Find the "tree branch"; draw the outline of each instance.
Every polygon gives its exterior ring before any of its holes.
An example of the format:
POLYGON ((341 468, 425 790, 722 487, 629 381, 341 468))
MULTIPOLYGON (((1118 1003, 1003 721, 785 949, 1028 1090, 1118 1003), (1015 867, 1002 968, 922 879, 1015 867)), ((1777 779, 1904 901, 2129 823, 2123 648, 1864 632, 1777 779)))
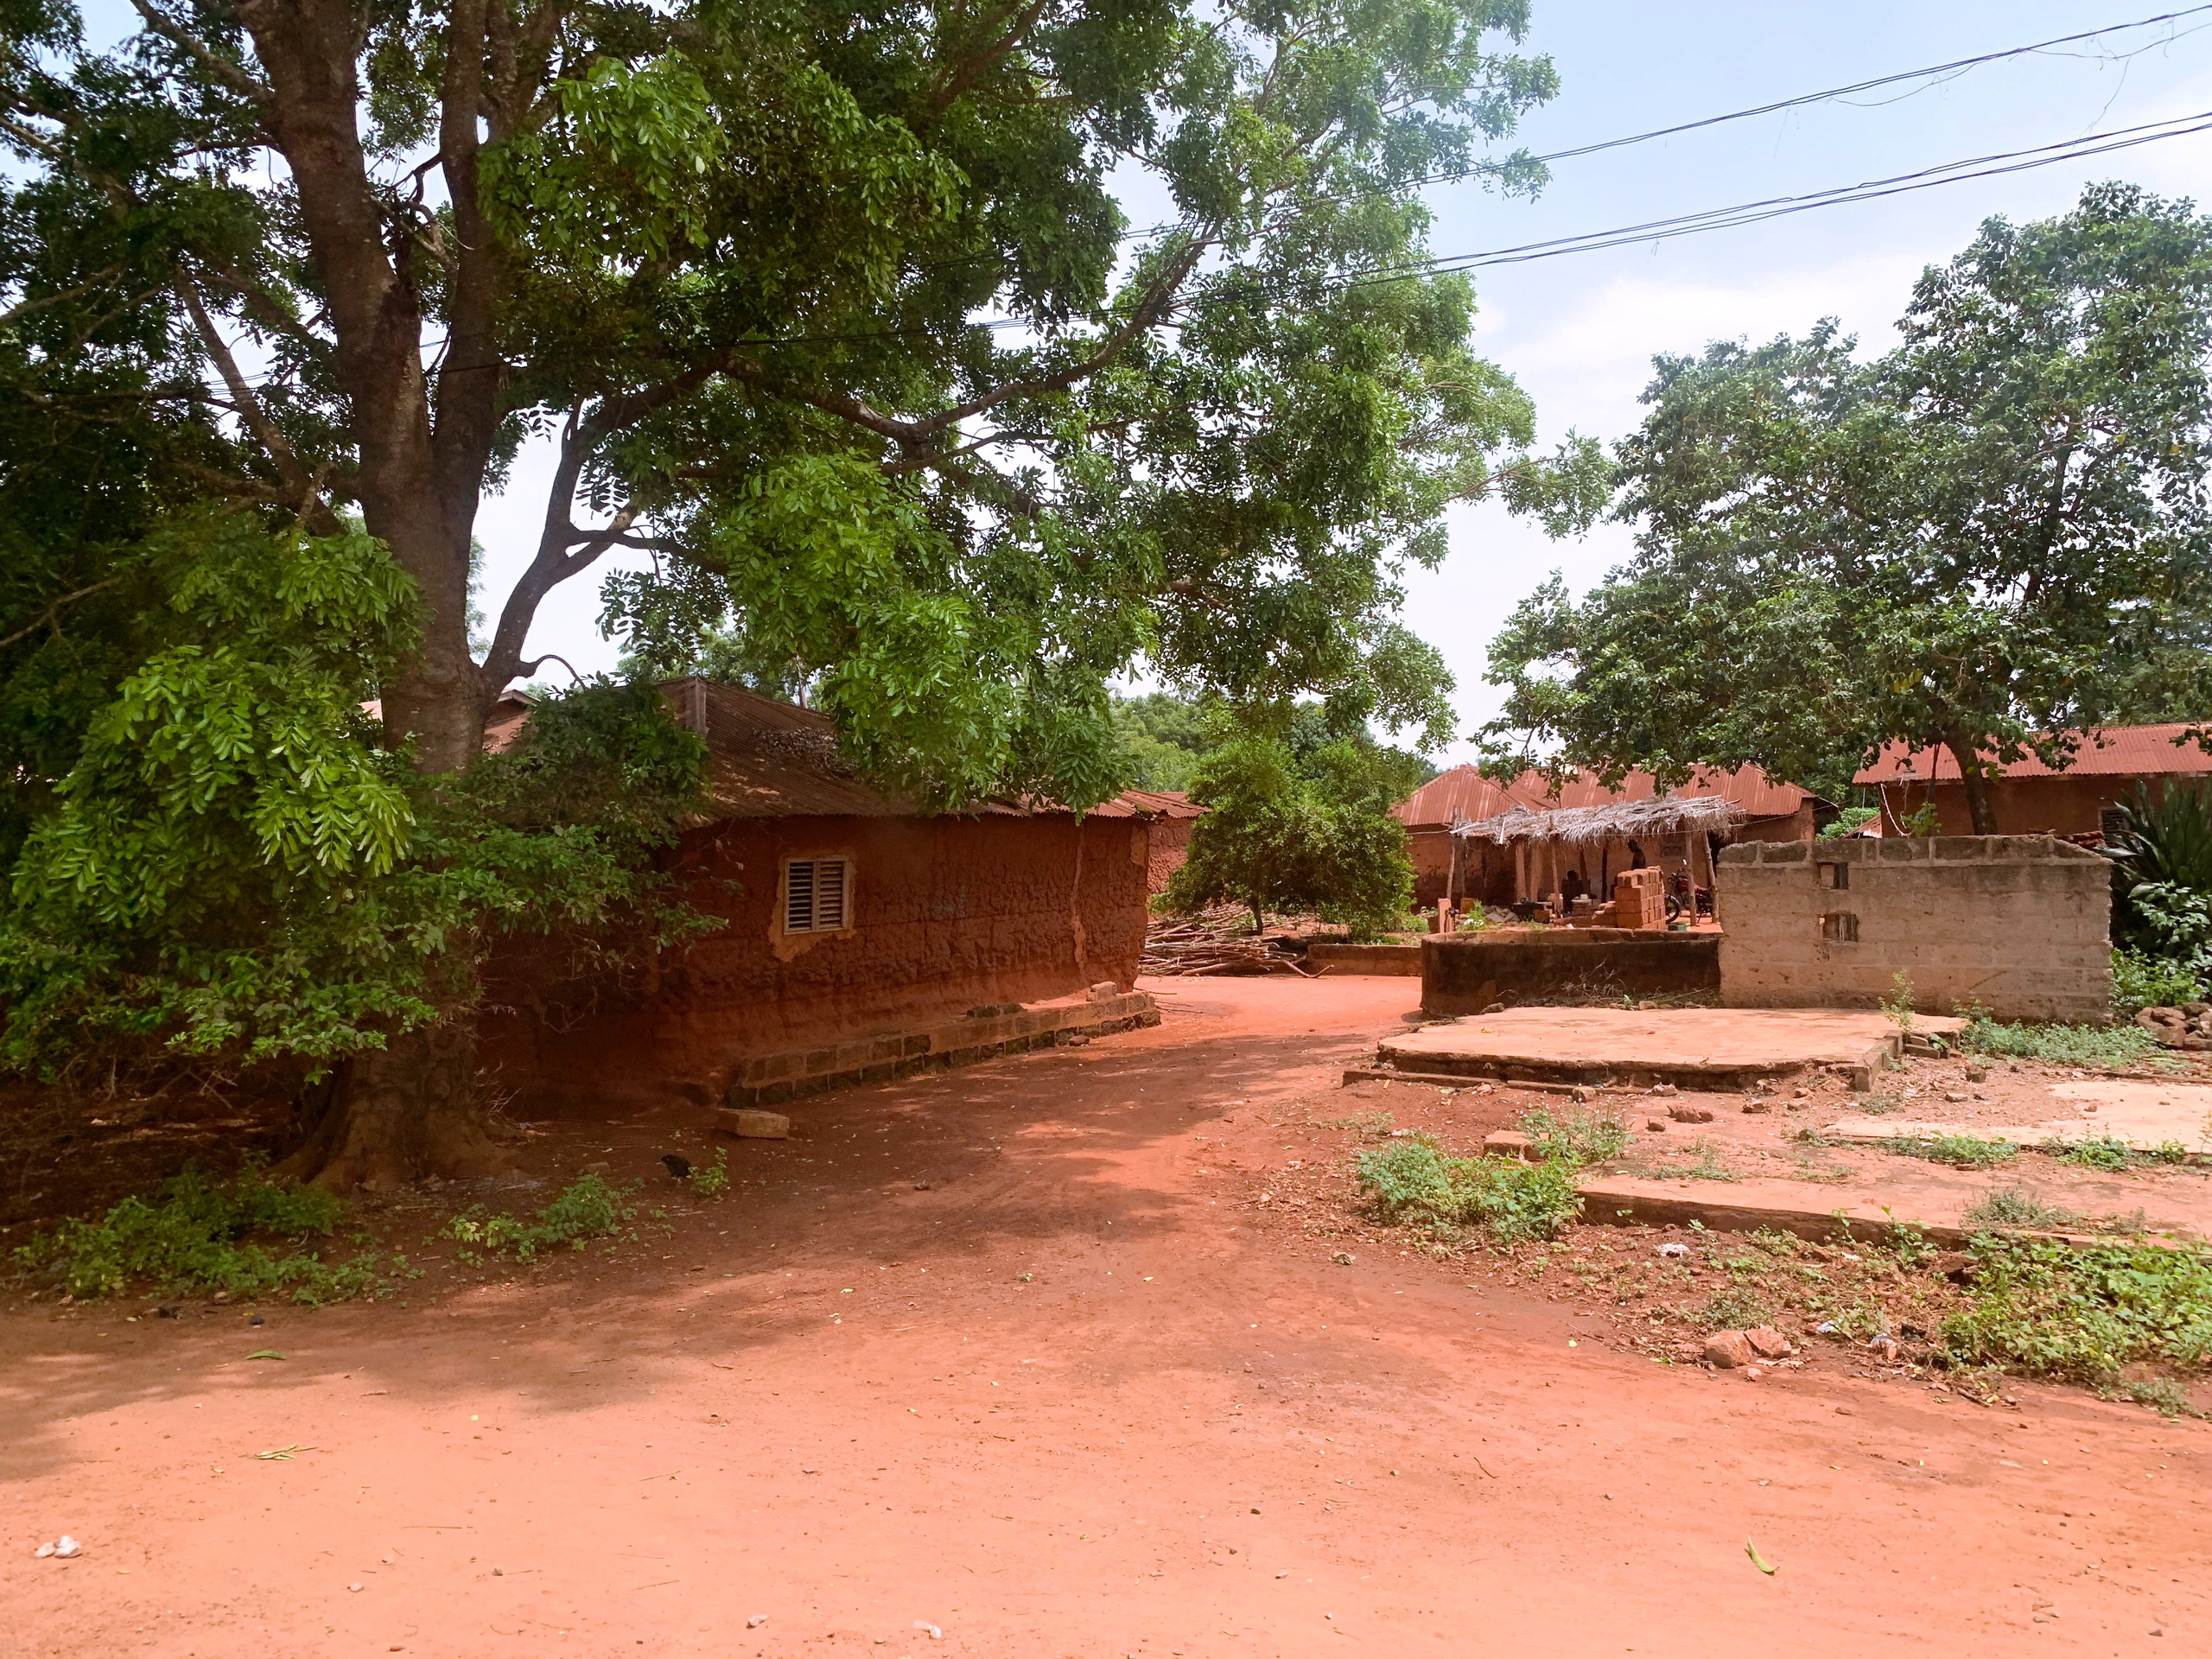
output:
POLYGON ((243 67, 217 54, 206 43, 159 12, 146 0, 131 0, 134 6, 150 29, 188 52, 204 71, 231 89, 265 109, 274 105, 274 97, 270 86, 249 73, 243 67))
POLYGON ((92 595, 115 585, 122 579, 118 576, 111 576, 57 597, 48 605, 37 620, 4 638, 0 638, 0 650, 11 645, 42 627, 52 626, 58 627, 59 612, 66 606, 92 595))
POLYGON ((189 279, 180 277, 175 286, 209 354, 227 386, 240 418, 270 456, 304 523, 317 536, 338 535, 341 528, 284 435, 268 416, 245 378, 189 279))
POLYGON ((1050 0, 1031 0, 995 41, 955 68, 939 85, 931 101, 931 117, 941 116, 981 75, 1017 48, 1033 29, 1046 8, 1050 0))

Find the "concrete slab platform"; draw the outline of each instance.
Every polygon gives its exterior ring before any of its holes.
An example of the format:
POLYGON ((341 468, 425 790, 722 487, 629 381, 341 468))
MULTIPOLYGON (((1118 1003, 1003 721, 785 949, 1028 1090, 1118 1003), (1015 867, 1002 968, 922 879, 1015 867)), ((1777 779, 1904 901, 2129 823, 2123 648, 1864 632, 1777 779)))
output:
MULTIPOLYGON (((2070 1144, 2094 1139, 2118 1140, 2141 1152, 2174 1144, 2186 1147, 2192 1161, 2212 1161, 2212 1087, 2150 1081, 2112 1080, 2066 1083, 2053 1086, 2051 1094, 2081 1103, 2067 1115, 2014 1122, 1974 1123, 1969 1132, 1979 1139, 2007 1141, 2022 1147, 2070 1144)), ((1860 1115, 1842 1117, 1821 1131, 1830 1141, 1841 1145, 1873 1145, 1893 1140, 1926 1138, 1962 1132, 1957 1122, 1860 1115)))
MULTIPOLYGON (((1543 1080, 1586 1084, 1673 1084, 1682 1089, 1726 1090, 1821 1070, 1845 1073, 1855 1090, 1871 1088, 1874 1072, 1897 1060, 1903 1039, 1895 1024, 1880 1014, 1825 1009, 1643 1009, 1534 1007, 1461 1018, 1384 1039, 1377 1051, 1380 1063, 1405 1071, 1504 1080, 1543 1080)), ((1923 1016, 1915 1020, 1915 1031, 1951 1036, 1963 1027, 1961 1020, 1923 1016)))

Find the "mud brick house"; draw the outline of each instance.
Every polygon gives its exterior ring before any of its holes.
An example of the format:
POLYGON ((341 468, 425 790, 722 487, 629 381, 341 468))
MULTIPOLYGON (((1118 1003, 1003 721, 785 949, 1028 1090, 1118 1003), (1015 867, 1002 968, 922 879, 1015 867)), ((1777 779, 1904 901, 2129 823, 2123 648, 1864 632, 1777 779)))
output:
POLYGON ((1393 810, 1407 829, 1419 906, 1449 897, 1457 904, 1509 905, 1572 888, 1605 897, 1611 894, 1613 876, 1633 867, 1686 873, 1709 887, 1713 859, 1721 847, 1738 841, 1808 841, 1834 810, 1801 787, 1773 781, 1757 767, 1700 772, 1663 798, 1649 772, 1631 772, 1609 789, 1590 773, 1577 772, 1554 794, 1547 779, 1530 771, 1501 785, 1468 765, 1444 772, 1393 810), (1638 807, 1669 798, 1717 800, 1721 810, 1693 815, 1697 823, 1663 823, 1649 833, 1635 833, 1638 807), (1595 809, 1629 809, 1617 816, 1624 834, 1592 833, 1606 825, 1595 809))
MULTIPOLYGON (((553 939, 515 940, 491 965, 480 1053, 486 1080, 526 1111, 668 1097, 747 1104, 1159 1019, 1149 998, 1131 992, 1146 928, 1155 827, 1183 823, 1194 810, 1133 797, 1108 801, 1083 816, 1053 806, 989 802, 962 814, 925 815, 868 786, 839 760, 827 716, 728 686, 692 678, 664 688, 679 718, 708 743, 708 809, 664 858, 687 902, 728 924, 620 979, 575 971, 575 952, 553 939)), ((518 701, 498 710, 489 742, 507 741, 528 710, 518 701)))
POLYGON ((1189 844, 1197 820, 1205 816, 1206 809, 1194 804, 1185 791, 1159 791, 1132 789, 1122 793, 1120 800, 1147 817, 1150 850, 1147 870, 1147 890, 1153 896, 1164 893, 1170 880, 1187 860, 1189 844))
MULTIPOLYGON (((1987 785, 1997 833, 2087 838, 2105 833, 2105 816, 2144 785, 2155 800, 2171 785, 2212 779, 2212 752, 2187 735, 2199 728, 2181 723, 2109 728, 2081 734, 2071 764, 2057 771, 2031 756, 2000 768, 1987 785)), ((1891 744, 1854 777, 1854 784, 1878 791, 1885 835, 1899 835, 1904 821, 1929 802, 1936 806, 1938 835, 1968 836, 1974 829, 1956 759, 1946 749, 1918 749, 1891 744)))

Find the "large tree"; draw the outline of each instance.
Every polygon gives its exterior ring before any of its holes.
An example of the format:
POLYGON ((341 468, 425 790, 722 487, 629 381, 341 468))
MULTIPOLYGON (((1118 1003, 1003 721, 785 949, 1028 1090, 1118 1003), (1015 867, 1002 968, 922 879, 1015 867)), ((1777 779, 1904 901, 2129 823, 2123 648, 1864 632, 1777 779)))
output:
POLYGON ((1993 831, 1987 779, 2029 752, 2063 766, 2084 729, 2127 719, 2212 713, 2212 663, 2202 650, 2212 601, 2212 219, 2127 186, 2104 185, 2062 218, 2022 226, 1992 219, 1964 253, 1921 276, 1894 352, 1865 361, 1832 323, 1758 347, 1715 343, 1700 357, 1660 357, 1643 428, 1618 447, 1621 517, 1638 525, 1637 556, 1579 602, 1554 579, 1520 607, 1492 646, 1490 678, 1510 688, 1505 710, 1487 733, 1498 765, 1516 766, 1545 748, 1554 762, 1610 771, 1641 765, 1672 779, 1699 765, 1754 765, 1808 782, 1834 778, 1887 740, 1943 747, 1959 762, 1976 832, 1993 831))
MULTIPOLYGON (((738 659, 804 682, 872 773, 940 805, 1014 788, 1095 802, 1119 782, 1103 681, 1131 664, 1240 699, 1349 692, 1394 723, 1441 718, 1442 669, 1394 622, 1401 566, 1440 556, 1446 504, 1491 493, 1562 526, 1592 505, 1589 454, 1535 457, 1527 398, 1466 346, 1471 297, 1461 279, 1419 277, 1421 178, 1486 169, 1505 188, 1533 188, 1541 168, 1481 153, 1555 86, 1548 61, 1516 55, 1525 0, 1318 0, 1311 5, 1065 0, 849 8, 773 0, 135 0, 143 30, 108 53, 87 49, 69 0, 0 0, 0 139, 10 149, 0 324, 10 408, 55 429, 149 428, 133 512, 156 521, 200 497, 245 512, 287 569, 346 571, 385 619, 355 659, 327 648, 347 607, 305 600, 322 664, 379 696, 380 725, 344 738, 438 781, 477 766, 488 708, 531 661, 531 626, 544 595, 623 550, 639 557, 606 592, 641 668, 688 662, 718 632, 738 659), (536 556, 471 649, 471 570, 479 505, 532 439, 556 453, 536 556), (1166 205, 1162 225, 1132 232, 1116 200, 1128 188, 1166 205)), ((459 991, 336 1021, 321 1041, 356 1053, 311 1157, 336 1182, 463 1168, 484 1155, 469 1119, 470 1007, 459 991)), ((9 595, 26 648, 142 618, 179 588, 147 548, 233 546, 234 532, 135 543, 56 532, 68 550, 9 595), (99 570, 100 560, 152 575, 132 610, 99 570)), ((98 715, 44 743, 22 809, 99 803, 98 715)), ((449 868, 449 839, 382 845, 340 815, 309 825, 326 868, 449 868)), ((138 783, 139 826, 232 808, 138 783)), ((110 690, 138 695, 128 641, 110 650, 110 690)), ((140 700, 143 721, 188 718, 168 696, 140 700)), ((38 924, 98 934, 102 915, 76 911, 38 924)), ((410 810, 437 819, 436 786, 410 810)))

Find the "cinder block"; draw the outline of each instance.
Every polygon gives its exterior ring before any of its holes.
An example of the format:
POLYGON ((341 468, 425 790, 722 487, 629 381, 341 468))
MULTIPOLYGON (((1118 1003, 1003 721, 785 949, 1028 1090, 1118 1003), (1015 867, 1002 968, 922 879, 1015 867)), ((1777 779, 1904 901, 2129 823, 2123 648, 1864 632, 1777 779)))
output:
POLYGON ((786 1116, 771 1111, 741 1109, 726 1109, 718 1115, 717 1127, 721 1132, 742 1138, 788 1139, 791 1121, 786 1116))

